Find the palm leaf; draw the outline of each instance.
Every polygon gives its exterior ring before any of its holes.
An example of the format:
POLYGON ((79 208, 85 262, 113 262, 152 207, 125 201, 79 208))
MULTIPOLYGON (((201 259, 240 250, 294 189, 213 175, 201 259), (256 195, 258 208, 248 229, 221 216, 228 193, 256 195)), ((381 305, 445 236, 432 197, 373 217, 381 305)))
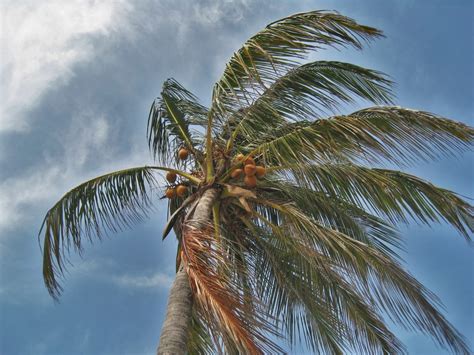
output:
POLYGON ((341 103, 351 103, 356 96, 376 104, 386 104, 391 102, 391 81, 379 72, 367 69, 348 63, 321 61, 317 61, 294 68, 279 78, 267 89, 249 106, 230 117, 229 124, 235 126, 229 144, 240 134, 245 137, 247 142, 252 141, 261 137, 262 132, 271 132, 274 128, 279 128, 288 121, 311 119, 327 112, 333 112, 339 108, 341 103))
POLYGON ((166 80, 163 86, 163 92, 172 97, 179 109, 185 116, 186 121, 188 122, 190 126, 194 125, 201 126, 205 126, 207 122, 208 108, 202 105, 198 102, 198 98, 192 93, 185 88, 178 82, 174 79, 171 78, 166 80))
POLYGON ((153 102, 150 110, 147 127, 148 144, 154 156, 161 162, 168 162, 171 156, 180 146, 184 146, 191 150, 195 155, 198 154, 200 159, 201 157, 198 151, 198 147, 202 139, 198 130, 191 133, 190 126, 194 124, 203 125, 205 119, 207 114, 207 109, 198 103, 196 97, 173 79, 168 79, 163 85, 161 97, 153 102))
POLYGON ((331 260, 358 291, 366 298, 374 302, 395 321, 412 330, 418 330, 431 335, 441 346, 451 348, 455 353, 468 354, 469 350, 463 338, 439 312, 435 306, 440 303, 437 298, 410 275, 394 260, 383 253, 340 232, 324 227, 305 215, 305 213, 290 205, 281 205, 260 199, 258 203, 276 210, 280 215, 280 225, 275 225, 263 219, 272 229, 273 233, 279 233, 284 236, 289 234, 300 243, 302 252, 313 250, 331 260))
POLYGON ((209 325, 209 329, 213 334, 214 342, 219 342, 219 339, 234 345, 239 351, 244 353, 261 354, 265 352, 280 353, 281 349, 265 335, 265 331, 271 331, 270 325, 259 312, 252 313, 255 309, 248 306, 245 302, 242 295, 238 290, 238 285, 230 275, 234 274, 237 270, 232 270, 227 267, 226 257, 221 248, 215 244, 212 227, 207 230, 187 228, 182 239, 182 258, 192 285, 194 299, 209 325))
MULTIPOLYGON (((162 237, 163 241, 171 231, 172 228, 176 230, 175 226, 177 221, 180 220, 180 216, 189 205, 194 201, 196 197, 195 195, 191 195, 185 200, 177 206, 168 208, 169 213, 168 220, 163 230, 162 237)), ((175 202, 181 202, 176 198, 172 200, 171 199, 170 203, 175 202)), ((177 235, 178 239, 180 239, 181 235, 177 235)), ((181 220, 182 222, 182 217, 181 220)))
POLYGON ((388 161, 399 164, 412 163, 418 160, 424 160, 436 158, 442 155, 449 155, 472 147, 474 142, 474 129, 460 123, 425 112, 395 107, 373 107, 345 116, 338 116, 323 120, 300 122, 289 124, 271 133, 261 136, 260 140, 241 148, 241 150, 251 155, 262 154, 267 163, 282 165, 313 162, 344 161, 349 159, 353 161, 382 162, 388 161))
POLYGON ((211 355, 215 354, 214 344, 210 335, 208 331, 208 328, 204 321, 204 317, 201 315, 197 309, 197 307, 193 306, 192 316, 191 320, 191 324, 189 328, 187 348, 189 354, 204 355, 211 355))
POLYGON ((235 105, 242 106, 242 103, 249 103, 252 90, 265 89, 278 77, 298 64, 297 60, 303 58, 309 51, 317 49, 323 46, 342 46, 349 45, 359 48, 363 47, 361 41, 381 36, 381 32, 374 28, 358 24, 353 20, 333 12, 313 11, 293 15, 269 24, 266 28, 249 39, 232 57, 227 65, 221 78, 215 85, 213 93, 213 110, 223 113, 230 111, 235 111, 235 105))
POLYGON ((290 344, 295 344, 295 336, 303 330, 306 344, 316 353, 343 354, 352 349, 360 353, 400 353, 403 348, 397 338, 387 329, 374 309, 339 275, 333 270, 334 266, 330 260, 313 251, 301 248, 284 234, 265 231, 262 227, 253 226, 251 229, 256 233, 252 239, 254 243, 252 251, 256 256, 258 265, 259 294, 270 309, 273 314, 278 315, 283 322, 290 344))
POLYGON ((101 239, 103 235, 109 232, 116 232, 142 220, 150 209, 152 189, 158 186, 154 174, 156 170, 177 172, 195 180, 197 179, 185 173, 167 168, 145 166, 118 171, 94 178, 76 187, 64 195, 46 214, 38 236, 44 232, 43 263, 43 276, 47 288, 52 297, 57 299, 62 289, 56 277, 64 275, 67 254, 72 248, 81 254, 85 237, 92 243, 94 237, 101 239))
POLYGON ((474 208, 454 193, 448 190, 437 187, 415 176, 401 172, 385 169, 372 169, 351 164, 327 164, 321 165, 294 168, 289 170, 291 174, 286 176, 295 179, 304 186, 341 199, 357 206, 375 211, 379 215, 384 216, 394 223, 401 222, 408 222, 408 217, 429 225, 433 222, 446 221, 456 228, 467 240, 471 240, 469 234, 474 232, 474 208))
POLYGON ((187 148, 194 149, 192 140, 188 129, 188 125, 184 118, 184 114, 179 110, 177 105, 173 102, 173 98, 163 92, 162 95, 163 104, 165 105, 169 118, 172 123, 171 128, 174 132, 176 136, 179 136, 187 148))
POLYGON ((327 227, 341 232, 374 248, 382 251, 395 258, 400 259, 398 253, 402 247, 402 242, 398 233, 394 227, 378 217, 371 214, 351 203, 339 198, 333 194, 329 194, 300 186, 294 184, 284 180, 267 180, 264 186, 258 189, 260 197, 277 201, 281 204, 291 203, 307 213, 310 217, 327 227))

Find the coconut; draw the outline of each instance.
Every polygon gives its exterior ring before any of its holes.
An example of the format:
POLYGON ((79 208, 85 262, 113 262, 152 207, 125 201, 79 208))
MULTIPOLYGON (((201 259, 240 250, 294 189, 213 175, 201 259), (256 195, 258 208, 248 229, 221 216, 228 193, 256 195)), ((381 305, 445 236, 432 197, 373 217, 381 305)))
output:
POLYGON ((261 178, 266 175, 266 170, 264 166, 256 166, 256 174, 257 178, 261 178))
POLYGON ((177 177, 176 173, 170 171, 166 174, 166 178, 168 182, 173 183, 175 182, 177 177))
POLYGON ((251 176, 245 176, 244 181, 244 182, 247 187, 254 188, 257 184, 257 180, 255 176, 255 175, 251 176))
POLYGON ((251 176, 255 175, 256 171, 256 166, 251 164, 246 164, 244 168, 245 175, 250 176, 251 176))
POLYGON ((187 149, 183 148, 182 148, 178 151, 178 155, 181 160, 185 160, 188 156, 189 155, 189 151, 187 149))
POLYGON ((188 188, 184 185, 178 185, 176 189, 176 192, 177 196, 182 197, 187 193, 188 188))
POLYGON ((255 162, 253 158, 252 157, 248 157, 245 161, 244 164, 247 165, 255 165, 255 162))
POLYGON ((176 192, 175 188, 168 188, 165 193, 166 197, 170 199, 175 197, 176 193, 176 192))
POLYGON ((240 153, 235 156, 235 160, 240 162, 241 160, 242 162, 245 156, 242 154, 240 153))
POLYGON ((232 171, 231 176, 232 178, 237 179, 241 177, 243 173, 243 170, 241 169, 236 169, 232 171))

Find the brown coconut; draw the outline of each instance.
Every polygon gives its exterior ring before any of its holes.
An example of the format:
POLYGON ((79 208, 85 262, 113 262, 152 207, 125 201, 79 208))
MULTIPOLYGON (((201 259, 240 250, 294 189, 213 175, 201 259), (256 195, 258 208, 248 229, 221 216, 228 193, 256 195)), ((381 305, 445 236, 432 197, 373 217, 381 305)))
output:
POLYGON ((253 176, 245 176, 244 181, 245 185, 250 188, 254 188, 257 184, 257 179, 255 175, 251 175, 253 176))
POLYGON ((247 165, 255 165, 255 162, 253 158, 252 157, 248 157, 245 161, 244 164, 247 165))
POLYGON ((257 178, 261 178, 266 175, 266 170, 264 166, 256 166, 256 174, 257 178))
POLYGON ((252 176, 256 174, 256 166, 251 164, 247 164, 246 166, 245 164, 244 171, 246 176, 252 176))
POLYGON ((187 193, 188 188, 186 186, 182 185, 178 185, 176 189, 176 192, 177 196, 182 197, 187 193))
POLYGON ((187 149, 183 148, 182 148, 178 151, 178 155, 181 160, 183 160, 187 159, 188 155, 189 155, 189 151, 187 149))
POLYGON ((232 178, 237 179, 241 177, 243 173, 243 169, 236 169, 232 171, 231 176, 232 178))
POLYGON ((245 156, 242 154, 240 153, 235 156, 235 160, 239 162, 243 161, 243 160, 245 156))
POLYGON ((165 193, 166 197, 170 199, 175 197, 176 196, 176 192, 175 188, 168 188, 165 193))
POLYGON ((174 183, 175 182, 177 177, 176 173, 169 171, 166 175, 166 180, 171 183, 174 183))

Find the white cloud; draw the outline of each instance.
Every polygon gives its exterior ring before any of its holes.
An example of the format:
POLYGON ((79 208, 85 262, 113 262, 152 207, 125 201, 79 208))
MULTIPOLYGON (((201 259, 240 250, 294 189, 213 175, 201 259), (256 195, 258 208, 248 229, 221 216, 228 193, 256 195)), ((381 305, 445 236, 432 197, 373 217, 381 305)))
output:
POLYGON ((63 145, 59 157, 46 156, 41 167, 30 168, 22 174, 0 182, 0 233, 31 220, 31 207, 37 212, 45 213, 52 203, 72 187, 95 176, 111 171, 132 166, 143 165, 146 152, 133 150, 126 156, 114 160, 110 159, 114 145, 110 143, 111 129, 105 116, 91 112, 82 112, 72 118, 71 126, 68 133, 60 140, 63 145), (93 158, 101 168, 95 169, 88 169, 88 164, 93 158))
POLYGON ((116 284, 123 287, 140 289, 149 288, 157 289, 160 288, 169 288, 173 281, 173 277, 167 274, 158 272, 149 276, 139 276, 126 274, 124 275, 114 277, 113 279, 116 284))
MULTIPOLYGON (((132 41, 134 35, 139 35, 147 23, 142 17, 145 12, 149 16, 148 7, 132 9, 125 0, 97 1, 82 0, 60 1, 1 1, 3 26, 0 38, 2 49, 1 87, 3 101, 0 105, 0 133, 9 133, 13 130, 24 130, 29 128, 28 110, 40 101, 43 94, 49 89, 66 83, 74 74, 74 64, 94 58, 93 38, 100 36, 103 40, 112 34, 131 36, 128 40, 132 41)), ((0 182, 0 232, 31 222, 39 211, 43 213, 66 191, 85 180, 108 171, 143 164, 150 157, 145 151, 136 149, 118 161, 111 150, 120 143, 113 140, 117 127, 100 112, 94 112, 86 108, 79 112, 68 112, 67 132, 57 139, 60 147, 51 156, 46 150, 35 155, 40 163, 34 167, 25 167, 21 173, 0 182), (86 166, 93 160, 100 169, 86 166)), ((172 10, 169 17, 158 16, 153 23, 187 23, 188 19, 198 25, 211 28, 226 19, 232 22, 241 21, 251 2, 247 0, 217 2, 207 1, 195 4, 183 2, 179 6, 183 11, 172 10)), ((166 2, 157 2, 161 6, 166 6, 166 2)))
POLYGON ((193 17, 196 22, 203 25, 214 25, 225 20, 227 20, 232 23, 236 23, 243 20, 244 14, 249 7, 251 0, 225 0, 223 1, 210 1, 202 3, 195 3, 193 6, 193 17))
POLYGON ((19 1, 13 0, 1 2, 2 29, 0 33, 1 55, 1 75, 0 84, 2 101, 0 107, 0 132, 23 131, 29 129, 28 121, 25 114, 38 103, 42 95, 50 89, 64 85, 74 75, 73 66, 78 63, 89 60, 94 57, 93 36, 109 36, 116 26, 124 22, 123 15, 129 7, 123 0, 97 1, 79 0, 59 1, 19 1))
POLYGON ((78 262, 74 264, 74 275, 80 277, 84 277, 88 278, 93 277, 101 277, 107 279, 112 272, 119 266, 115 260, 108 258, 92 258, 90 259, 82 259, 78 262), (106 275, 106 277, 103 276, 106 275))
POLYGON ((74 71, 77 64, 91 61, 98 55, 104 42, 117 38, 126 38, 133 43, 134 36, 140 36, 143 30, 151 26, 154 31, 157 24, 167 24, 176 28, 175 36, 178 46, 188 46, 187 39, 193 26, 213 28, 224 21, 234 23, 242 21, 254 0, 183 2, 171 7, 166 1, 148 2, 135 2, 128 0, 65 0, 32 1, 6 0, 0 2, 2 29, 0 33, 1 58, 0 81, 0 133, 17 132, 26 132, 30 127, 30 118, 28 112, 39 104, 43 96, 50 90, 64 86, 74 77, 74 71), (148 21, 152 9, 159 14, 152 21, 148 21), (167 16, 162 16, 162 11, 167 11, 167 16))

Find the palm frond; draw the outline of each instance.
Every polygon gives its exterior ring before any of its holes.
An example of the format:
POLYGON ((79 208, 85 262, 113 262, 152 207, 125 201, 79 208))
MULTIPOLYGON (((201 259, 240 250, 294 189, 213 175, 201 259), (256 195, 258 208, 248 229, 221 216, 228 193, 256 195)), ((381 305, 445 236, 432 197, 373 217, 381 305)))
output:
POLYGON ((172 97, 176 103, 179 109, 185 116, 186 121, 188 122, 190 126, 194 125, 201 126, 205 126, 207 122, 208 108, 207 108, 199 103, 197 96, 196 96, 185 88, 178 82, 175 79, 171 78, 166 80, 163 87, 163 92, 172 97))
POLYGON ((263 132, 270 132, 288 122, 312 119, 328 112, 334 112, 339 108, 341 103, 352 103, 356 96, 376 104, 386 104, 391 102, 391 81, 382 73, 347 63, 328 61, 317 61, 294 68, 279 78, 254 101, 251 105, 236 113, 229 118, 228 126, 234 126, 230 140, 232 142, 240 133, 248 142, 260 138, 263 132))
POLYGON ((232 277, 225 276, 233 274, 237 271, 226 268, 226 256, 215 242, 211 225, 206 229, 187 228, 182 239, 182 258, 191 282, 195 302, 205 317, 213 336, 214 342, 223 341, 234 345, 243 353, 261 354, 265 352, 276 353, 283 352, 276 344, 265 335, 265 331, 271 331, 270 325, 259 312, 252 313, 255 309, 249 308, 232 277))
POLYGON ((252 92, 261 89, 266 89, 278 77, 297 65, 299 59, 304 58, 309 51, 328 46, 353 46, 360 49, 362 45, 362 41, 381 36, 381 31, 371 27, 360 25, 353 20, 333 12, 319 11, 311 11, 290 16, 269 24, 267 27, 249 39, 232 57, 228 63, 220 80, 216 83, 213 93, 213 109, 222 114, 235 111, 236 106, 247 106, 251 99, 252 92))
POLYGON ((290 169, 291 173, 287 178, 294 179, 304 186, 341 199, 362 208, 372 210, 377 214, 386 217, 393 223, 402 222, 407 223, 410 218, 429 225, 433 222, 447 221, 460 232, 467 240, 471 240, 470 233, 474 233, 474 208, 468 203, 451 191, 437 187, 415 176, 397 171, 385 169, 372 169, 351 164, 324 164, 326 165, 302 166, 290 169))
POLYGON ((252 310, 256 307, 255 303, 254 292, 256 286, 255 279, 251 276, 254 274, 253 265, 249 260, 253 257, 248 254, 248 246, 247 239, 249 235, 246 227, 239 218, 235 218, 238 214, 237 209, 241 209, 233 204, 236 202, 231 199, 226 199, 221 202, 220 215, 220 232, 219 243, 222 249, 227 253, 229 268, 237 271, 235 274, 235 278, 241 290, 245 304, 252 310))
POLYGON ((152 189, 158 186, 154 173, 155 170, 170 171, 178 171, 166 168, 145 166, 118 171, 100 176, 90 180, 76 187, 64 195, 47 213, 39 232, 38 237, 44 232, 43 261, 43 275, 46 287, 53 298, 57 299, 62 289, 57 279, 64 275, 68 255, 71 248, 80 253, 82 252, 84 238, 92 242, 94 237, 100 238, 109 232, 116 232, 142 220, 151 208, 152 189))
POLYGON ((398 253, 402 248, 402 240, 395 227, 389 224, 378 217, 369 213, 361 208, 334 195, 303 186, 299 186, 286 180, 267 179, 264 186, 257 189, 259 197, 285 204, 290 203, 294 205, 319 223, 327 227, 341 232, 378 250, 380 250, 394 258, 401 260, 398 253))
POLYGON ((173 228, 178 239, 182 238, 181 237, 181 225, 184 219, 183 213, 188 206, 196 199, 196 195, 191 195, 183 201, 179 196, 169 200, 168 215, 168 220, 163 231, 162 236, 162 240, 164 240, 173 228))
POLYGON ((360 110, 349 115, 355 119, 359 125, 364 126, 365 121, 370 123, 366 129, 367 133, 376 137, 389 148, 393 155, 398 154, 404 160, 408 162, 415 162, 420 159, 424 160, 435 159, 441 156, 452 156, 468 149, 472 149, 474 142, 474 129, 462 123, 427 112, 395 106, 396 107, 372 107, 360 110))
POLYGON ((283 322, 290 344, 296 343, 295 337, 303 334, 306 343, 313 352, 324 354, 345 354, 351 349, 359 353, 401 353, 403 348, 397 338, 386 328, 376 310, 363 299, 343 277, 337 274, 331 260, 314 251, 303 248, 285 234, 265 231, 265 229, 254 225, 250 229, 254 231, 252 251, 256 259, 258 273, 259 295, 272 312, 283 322))
MULTIPOLYGON (((376 304, 394 320, 409 329, 421 331, 432 336, 442 347, 447 347, 460 354, 468 354, 469 350, 464 339, 442 315, 435 306, 440 304, 438 299, 409 274, 394 260, 385 254, 340 232, 322 226, 298 209, 290 205, 280 205, 259 199, 258 203, 276 210, 280 215, 280 225, 269 224, 274 232, 284 235, 290 235, 302 245, 301 251, 314 250, 328 258, 338 267, 338 271, 367 299, 376 304)), ((264 223, 269 223, 263 219, 264 223)))
POLYGON ((196 97, 182 86, 175 79, 168 79, 163 85, 161 94, 161 98, 155 100, 152 104, 150 110, 147 127, 147 134, 149 147, 152 152, 154 157, 163 163, 168 162, 172 154, 181 146, 185 146, 201 159, 202 158, 198 148, 202 141, 201 133, 197 130, 191 131, 191 125, 204 125, 208 112, 206 108, 198 103, 196 97))
POLYGON ((188 336, 187 350, 189 354, 202 355, 211 355, 215 354, 215 345, 209 333, 207 325, 205 323, 205 319, 198 311, 197 307, 193 306, 192 316, 188 336))
POLYGON ((260 140, 241 148, 241 150, 253 155, 261 154, 267 163, 278 165, 283 165, 313 162, 344 161, 350 160, 356 162, 383 163, 387 161, 401 165, 422 160, 433 159, 443 155, 448 155, 472 148, 474 141, 474 129, 463 124, 425 112, 397 107, 373 107, 345 116, 337 116, 324 120, 299 122, 288 124, 280 129, 261 136, 260 140))

